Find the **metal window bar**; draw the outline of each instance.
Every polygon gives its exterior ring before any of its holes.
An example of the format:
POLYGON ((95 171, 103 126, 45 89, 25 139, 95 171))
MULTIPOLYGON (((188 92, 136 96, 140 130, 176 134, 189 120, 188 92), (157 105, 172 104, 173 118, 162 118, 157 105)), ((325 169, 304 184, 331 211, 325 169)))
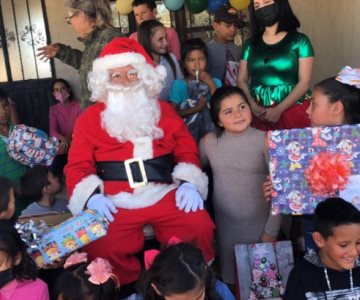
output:
MULTIPOLYGON (((45 0, 39 0, 38 4, 41 9, 42 17, 43 27, 45 28, 45 32, 39 29, 37 29, 32 17, 31 8, 31 3, 35 1, 24 0, 24 13, 26 13, 27 21, 23 30, 20 30, 19 25, 19 21, 16 10, 19 4, 16 0, 7 0, 7 9, 12 11, 4 11, 5 0, 0 0, 0 30, 1 46, 3 54, 6 72, 7 74, 7 82, 29 79, 38 79, 42 78, 39 73, 38 59, 36 55, 36 48, 40 42, 51 43, 50 38, 48 22, 46 13, 45 0), (26 42, 31 48, 33 64, 31 61, 31 73, 36 74, 33 76, 26 76, 24 68, 24 46, 20 42, 26 42), (17 46, 16 55, 19 60, 19 65, 16 66, 18 74, 21 78, 15 79, 14 74, 15 70, 10 61, 12 53, 9 51, 16 51, 13 49, 9 49, 10 44, 15 42, 17 46), (7 31, 4 20, 5 13, 11 15, 13 19, 14 32, 7 31), (13 39, 9 41, 8 34, 13 34, 13 39)), ((53 60, 49 61, 51 75, 44 77, 55 77, 55 69, 53 60)), ((26 62, 29 63, 28 59, 26 62)))

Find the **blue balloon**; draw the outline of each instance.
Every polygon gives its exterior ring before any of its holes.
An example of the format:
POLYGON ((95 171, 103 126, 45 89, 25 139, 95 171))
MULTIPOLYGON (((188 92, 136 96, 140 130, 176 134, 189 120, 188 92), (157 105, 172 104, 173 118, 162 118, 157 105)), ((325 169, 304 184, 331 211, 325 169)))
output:
POLYGON ((226 0, 210 0, 208 5, 208 9, 209 13, 215 13, 216 10, 220 7, 227 4, 229 2, 226 0))
POLYGON ((184 5, 185 1, 186 0, 165 0, 164 3, 166 8, 171 11, 176 11, 178 10, 184 5))

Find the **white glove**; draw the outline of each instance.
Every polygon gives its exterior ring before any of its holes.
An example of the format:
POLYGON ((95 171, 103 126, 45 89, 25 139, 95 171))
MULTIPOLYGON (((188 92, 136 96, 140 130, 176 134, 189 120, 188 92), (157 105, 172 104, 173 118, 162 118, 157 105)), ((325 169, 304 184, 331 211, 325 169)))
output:
POLYGON ((92 196, 91 196, 87 203, 87 208, 92 210, 96 210, 100 215, 107 218, 110 222, 114 222, 114 217, 111 215, 118 212, 112 200, 109 199, 109 198, 102 194, 96 194, 92 196))
POLYGON ((179 186, 176 192, 176 206, 177 206, 179 210, 184 210, 187 214, 191 211, 196 212, 198 209, 203 210, 204 206, 204 202, 197 190, 194 184, 187 182, 185 182, 179 186))

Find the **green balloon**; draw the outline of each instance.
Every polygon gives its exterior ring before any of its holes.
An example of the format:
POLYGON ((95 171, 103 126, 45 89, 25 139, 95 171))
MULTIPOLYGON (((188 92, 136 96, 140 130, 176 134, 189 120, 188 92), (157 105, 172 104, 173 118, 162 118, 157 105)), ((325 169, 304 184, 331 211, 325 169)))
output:
POLYGON ((190 12, 196 14, 201 12, 205 10, 208 6, 208 0, 187 0, 185 1, 187 7, 190 12))

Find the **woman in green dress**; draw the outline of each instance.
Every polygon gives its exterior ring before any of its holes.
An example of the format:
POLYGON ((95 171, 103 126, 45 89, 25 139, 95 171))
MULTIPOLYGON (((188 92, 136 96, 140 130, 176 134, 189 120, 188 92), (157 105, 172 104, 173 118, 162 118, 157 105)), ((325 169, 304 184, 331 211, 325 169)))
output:
POLYGON ((313 66, 314 52, 309 38, 296 30, 300 26, 300 22, 293 13, 288 0, 251 0, 249 9, 250 15, 251 38, 244 45, 241 57, 237 81, 239 87, 242 88, 250 101, 252 111, 254 115, 253 126, 259 129, 264 130, 300 128, 310 126, 306 111, 309 104, 308 98, 313 66))

